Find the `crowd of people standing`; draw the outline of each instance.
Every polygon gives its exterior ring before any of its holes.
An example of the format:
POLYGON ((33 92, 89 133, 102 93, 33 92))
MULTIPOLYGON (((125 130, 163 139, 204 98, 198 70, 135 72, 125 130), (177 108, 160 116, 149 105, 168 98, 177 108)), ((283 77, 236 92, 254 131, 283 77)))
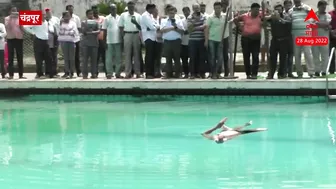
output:
MULTIPOLYGON (((257 3, 252 3, 249 12, 239 15, 228 12, 229 0, 213 3, 213 13, 206 14, 206 4, 196 4, 182 9, 183 15, 177 15, 177 9, 171 5, 166 5, 164 14, 160 14, 155 4, 148 4, 143 14, 137 13, 135 3, 131 1, 127 3, 126 9, 121 15, 117 15, 117 7, 114 3, 109 6, 110 12, 107 16, 100 16, 98 6, 92 6, 86 13, 86 17, 83 21, 75 14, 73 5, 67 5, 61 17, 54 16, 51 9, 43 9, 44 20, 41 26, 19 26, 18 21, 18 10, 12 6, 9 16, 5 18, 5 23, 0 25, 0 62, 2 78, 5 78, 7 73, 4 65, 3 56, 4 42, 7 41, 9 62, 7 71, 9 80, 14 78, 14 51, 17 59, 19 78, 24 79, 23 50, 23 35, 26 31, 34 36, 34 55, 36 62, 36 79, 49 78, 58 78, 58 49, 61 48, 64 60, 64 75, 60 77, 70 79, 76 77, 98 79, 98 63, 103 62, 106 79, 119 78, 183 78, 187 79, 204 78, 220 79, 229 76, 229 25, 233 23, 241 32, 241 42, 245 71, 247 79, 257 79, 260 61, 259 56, 262 43, 263 32, 270 26, 272 36, 269 53, 268 79, 273 79, 276 71, 279 79, 288 78, 303 78, 303 71, 301 61, 301 54, 304 53, 308 74, 311 78, 315 77, 326 76, 326 68, 331 47, 335 47, 336 42, 336 11, 326 12, 327 2, 323 0, 318 1, 316 14, 321 21, 313 23, 318 26, 319 35, 329 37, 330 44, 322 47, 296 46, 295 41, 296 37, 305 35, 307 29, 304 20, 311 8, 299 0, 287 0, 274 6, 274 10, 264 9, 257 3), (165 71, 163 72, 161 65, 162 56, 166 58, 165 71), (297 76, 293 75, 293 58, 295 65, 297 76), (145 56, 143 61, 142 54, 142 47, 145 51, 145 56), (278 67, 278 54, 280 58, 278 67), (252 65, 250 60, 252 55, 252 65)), ((330 75, 335 73, 335 60, 333 60, 330 70, 330 75)))

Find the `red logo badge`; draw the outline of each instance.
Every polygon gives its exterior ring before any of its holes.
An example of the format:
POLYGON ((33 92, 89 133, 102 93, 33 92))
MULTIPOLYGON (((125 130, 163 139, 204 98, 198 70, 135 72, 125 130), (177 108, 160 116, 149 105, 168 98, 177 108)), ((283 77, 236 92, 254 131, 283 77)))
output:
POLYGON ((28 25, 30 26, 35 25, 42 25, 43 16, 41 11, 33 10, 35 11, 29 10, 25 10, 27 11, 19 11, 19 25, 23 26, 28 25))
POLYGON ((304 21, 305 22, 307 22, 309 19, 312 23, 307 24, 306 27, 307 30, 305 31, 306 35, 307 36, 302 36, 296 37, 296 41, 295 42, 297 46, 325 46, 329 44, 329 40, 328 37, 320 36, 318 34, 318 26, 313 22, 320 22, 318 21, 320 20, 312 8, 308 13, 304 21))
POLYGON ((310 19, 312 19, 318 22, 319 22, 319 19, 313 9, 311 9, 308 13, 304 21, 305 22, 310 19))

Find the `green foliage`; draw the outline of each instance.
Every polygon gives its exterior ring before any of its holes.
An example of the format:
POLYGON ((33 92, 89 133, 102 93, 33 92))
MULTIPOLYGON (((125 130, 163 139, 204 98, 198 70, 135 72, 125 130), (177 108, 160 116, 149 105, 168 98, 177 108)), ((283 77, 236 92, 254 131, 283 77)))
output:
POLYGON ((105 16, 109 14, 110 13, 109 6, 111 4, 116 4, 117 8, 117 14, 119 14, 119 15, 123 13, 127 5, 127 3, 123 1, 122 1, 111 0, 106 3, 102 2, 103 3, 98 4, 100 14, 105 15, 105 16))

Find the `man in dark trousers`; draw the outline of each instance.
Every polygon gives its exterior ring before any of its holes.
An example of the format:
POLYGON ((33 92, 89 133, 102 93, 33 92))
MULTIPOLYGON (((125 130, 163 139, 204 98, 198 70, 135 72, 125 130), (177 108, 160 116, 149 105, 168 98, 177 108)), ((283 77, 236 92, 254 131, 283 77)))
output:
POLYGON ((48 78, 53 78, 53 75, 49 75, 52 73, 51 61, 52 61, 48 42, 49 38, 49 30, 48 23, 46 19, 46 15, 44 11, 43 16, 43 20, 41 25, 31 26, 25 26, 24 29, 29 33, 33 35, 34 35, 34 46, 33 44, 34 51, 34 55, 36 62, 36 79, 41 79, 45 78, 45 73, 50 74, 46 76, 50 77, 48 78), (44 61, 46 70, 44 73, 43 68, 43 63, 44 61))
POLYGON ((156 7, 154 4, 148 4, 146 7, 146 11, 142 14, 140 23, 142 31, 142 38, 145 44, 146 51, 145 58, 146 78, 148 79, 152 79, 154 78, 155 64, 157 52, 156 46, 157 30, 158 30, 160 26, 155 21, 152 15, 156 7))
MULTIPOLYGON (((76 47, 75 54, 75 67, 78 78, 82 76, 80 64, 80 36, 78 36, 75 43, 76 47)), ((74 21, 77 25, 78 31, 81 32, 81 22, 80 17, 73 13, 74 9, 73 5, 67 5, 66 7, 66 11, 68 11, 70 13, 71 17, 71 21, 74 21)), ((72 72, 71 74, 73 74, 72 72)))
POLYGON ((205 62, 206 54, 207 52, 204 44, 205 42, 204 30, 206 26, 206 17, 201 13, 200 9, 200 5, 196 3, 192 7, 193 13, 187 18, 188 22, 189 44, 190 65, 189 66, 190 75, 190 79, 199 78, 205 78, 205 62))
POLYGON ((288 21, 284 19, 283 9, 282 5, 278 3, 274 7, 274 11, 272 15, 266 17, 270 23, 271 24, 271 28, 272 38, 270 48, 270 68, 267 79, 273 79, 277 67, 278 53, 280 57, 280 60, 278 72, 278 79, 283 79, 287 77, 286 67, 287 53, 290 46, 292 42, 291 33, 291 23, 288 21))
POLYGON ((18 11, 16 7, 11 7, 9 14, 11 14, 9 16, 5 17, 5 26, 7 35, 6 36, 8 48, 8 66, 9 78, 7 79, 13 79, 14 75, 14 52, 16 52, 17 63, 18 65, 19 78, 21 79, 25 79, 27 78, 23 76, 24 71, 23 60, 23 36, 24 34, 23 27, 19 25, 19 15, 18 11))
POLYGON ((257 3, 252 3, 251 6, 250 12, 246 13, 235 18, 234 21, 237 27, 240 27, 240 22, 243 22, 241 41, 245 70, 247 79, 257 79, 259 67, 259 57, 261 41, 261 36, 263 21, 260 12, 261 5, 257 3), (252 66, 250 59, 252 54, 252 66))
POLYGON ((161 24, 160 25, 160 30, 163 34, 162 39, 163 37, 164 43, 164 52, 166 60, 166 74, 165 78, 168 79, 172 78, 172 77, 176 78, 180 78, 181 76, 181 66, 180 55, 182 34, 185 32, 184 27, 181 19, 175 19, 175 7, 170 7, 169 10, 168 14, 168 18, 162 20, 161 24), (175 71, 175 75, 173 75, 173 60, 175 65, 174 65, 176 69, 175 71))
MULTIPOLYGON (((295 77, 292 72, 293 72, 293 55, 294 57, 293 47, 294 43, 291 43, 288 49, 287 54, 286 67, 286 71, 287 77, 291 78, 295 78, 295 77)), ((293 6, 293 4, 291 0, 285 0, 284 3, 284 11, 283 13, 285 17, 289 17, 289 11, 293 6)), ((291 38, 293 39, 292 35, 291 33, 291 38)))
POLYGON ((52 15, 52 11, 48 8, 45 9, 46 13, 46 20, 48 23, 49 34, 48 38, 49 38, 48 42, 50 51, 51 61, 51 73, 46 73, 46 75, 48 75, 52 77, 58 77, 57 73, 58 55, 58 49, 59 45, 58 40, 58 33, 60 26, 60 19, 57 17, 52 15))
MULTIPOLYGON (((99 66, 100 60, 102 61, 105 74, 106 74, 106 52, 104 39, 103 35, 103 31, 100 31, 99 35, 98 36, 98 40, 99 44, 97 56, 97 65, 96 63, 97 69, 97 77, 99 73, 99 66)), ((94 18, 97 22, 99 24, 99 28, 102 29, 102 25, 104 21, 105 17, 99 15, 99 7, 96 5, 95 5, 90 8, 92 9, 94 18)))

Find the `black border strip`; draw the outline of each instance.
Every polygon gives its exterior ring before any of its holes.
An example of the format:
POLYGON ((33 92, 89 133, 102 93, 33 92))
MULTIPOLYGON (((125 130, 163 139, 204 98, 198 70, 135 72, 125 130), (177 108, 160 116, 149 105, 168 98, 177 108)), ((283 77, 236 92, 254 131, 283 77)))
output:
MULTIPOLYGON (((127 89, 78 89, 71 88, 55 89, 44 89, 33 88, 29 89, 0 89, 0 96, 13 97, 23 96, 30 95, 91 95, 134 95, 138 96, 151 95, 209 95, 232 96, 325 96, 326 94, 325 89, 143 89, 139 88, 127 89)), ((336 89, 329 90, 329 94, 336 94, 336 89)))

